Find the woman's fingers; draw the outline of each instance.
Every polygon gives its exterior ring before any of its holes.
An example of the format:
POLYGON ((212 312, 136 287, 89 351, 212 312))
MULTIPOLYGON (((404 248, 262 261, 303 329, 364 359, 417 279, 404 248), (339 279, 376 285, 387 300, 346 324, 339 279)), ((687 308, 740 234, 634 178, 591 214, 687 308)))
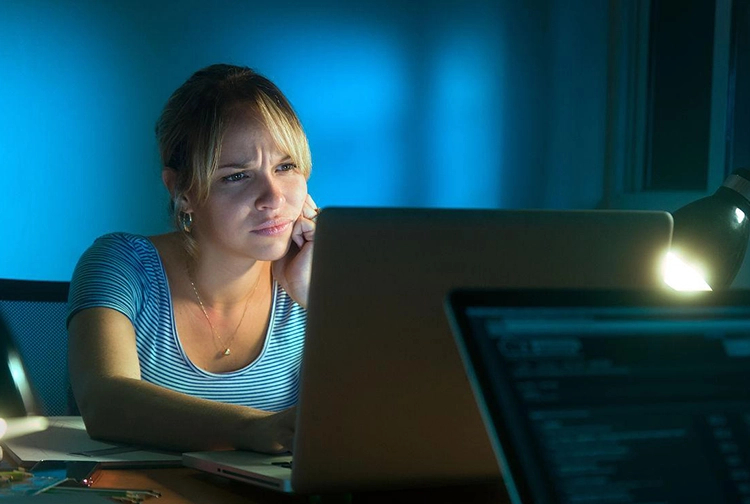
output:
POLYGON ((307 219, 314 220, 317 216, 320 210, 319 209, 311 196, 308 194, 304 203, 302 211, 302 215, 307 219))
POLYGON ((292 234, 292 239, 296 245, 300 248, 307 242, 313 241, 315 232, 315 220, 320 210, 319 209, 310 195, 308 195, 305 201, 300 218, 295 222, 292 234))

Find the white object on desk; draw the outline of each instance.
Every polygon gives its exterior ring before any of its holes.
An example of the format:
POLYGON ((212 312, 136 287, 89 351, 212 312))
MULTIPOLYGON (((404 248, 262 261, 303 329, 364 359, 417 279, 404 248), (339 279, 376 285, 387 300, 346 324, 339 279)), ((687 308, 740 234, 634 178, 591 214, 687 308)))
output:
POLYGON ((43 460, 82 461, 97 462, 103 465, 123 467, 181 466, 181 453, 153 450, 127 445, 102 442, 91 439, 87 433, 81 416, 60 416, 58 417, 48 417, 48 427, 44 430, 8 439, 2 439, 2 444, 5 448, 5 452, 17 465, 28 466, 43 460))
POLYGON ((28 416, 26 417, 10 418, 6 419, 0 418, 0 437, 4 440, 11 439, 28 434, 45 430, 49 425, 49 421, 47 417, 37 416, 28 416))

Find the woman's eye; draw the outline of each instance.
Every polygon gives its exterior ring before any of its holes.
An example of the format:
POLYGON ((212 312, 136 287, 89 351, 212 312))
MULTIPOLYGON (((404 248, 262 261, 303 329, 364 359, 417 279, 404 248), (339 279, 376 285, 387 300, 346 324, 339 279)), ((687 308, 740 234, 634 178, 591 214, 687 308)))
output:
POLYGON ((293 170, 297 168, 296 164, 292 163, 286 163, 278 166, 278 170, 281 171, 289 171, 293 170))
POLYGON ((227 182, 236 182, 241 180, 245 178, 247 178, 247 174, 243 172, 238 172, 233 174, 226 176, 222 178, 222 181, 227 182))

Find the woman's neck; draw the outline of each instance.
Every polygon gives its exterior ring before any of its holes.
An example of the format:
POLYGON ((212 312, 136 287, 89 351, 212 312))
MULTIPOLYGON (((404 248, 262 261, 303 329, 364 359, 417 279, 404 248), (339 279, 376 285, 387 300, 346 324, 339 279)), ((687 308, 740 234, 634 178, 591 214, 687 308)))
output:
POLYGON ((239 304, 245 304, 252 293, 266 289, 261 289, 264 283, 270 283, 271 275, 271 262, 242 258, 231 258, 211 250, 199 251, 197 257, 191 257, 187 252, 178 233, 149 237, 161 256, 171 284, 175 286, 183 296, 193 298, 195 289, 199 292, 203 303, 207 306, 219 310, 229 309, 239 304))

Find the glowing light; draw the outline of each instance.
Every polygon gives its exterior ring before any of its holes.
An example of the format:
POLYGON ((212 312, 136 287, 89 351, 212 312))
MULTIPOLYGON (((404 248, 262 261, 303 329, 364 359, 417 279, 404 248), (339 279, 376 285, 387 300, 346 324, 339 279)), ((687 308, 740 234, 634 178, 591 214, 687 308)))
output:
POLYGON ((673 252, 668 252, 663 265, 663 278, 665 283, 670 287, 678 291, 708 291, 712 290, 705 280, 705 276, 702 271, 698 267, 688 264, 673 252))
POLYGON ((48 418, 40 416, 29 416, 25 417, 4 419, 0 418, 0 437, 4 440, 10 439, 28 434, 45 430, 49 427, 49 422, 48 418))
POLYGON ((738 224, 740 224, 746 219, 746 215, 740 208, 736 208, 735 210, 735 214, 737 221, 738 224))

